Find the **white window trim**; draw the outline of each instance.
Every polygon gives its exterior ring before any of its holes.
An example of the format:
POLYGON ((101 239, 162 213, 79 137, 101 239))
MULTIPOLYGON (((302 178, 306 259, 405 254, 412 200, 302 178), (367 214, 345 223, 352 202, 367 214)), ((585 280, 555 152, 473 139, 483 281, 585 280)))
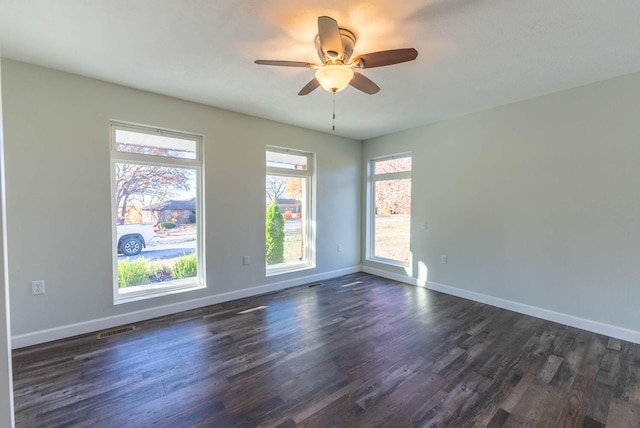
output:
POLYGON ((407 262, 398 260, 375 256, 375 207, 376 201, 374 188, 376 182, 380 181, 404 179, 411 179, 412 171, 408 171, 388 173, 374 174, 376 162, 387 160, 406 158, 412 158, 412 153, 402 153, 388 156, 373 158, 369 159, 367 165, 367 192, 366 196, 367 200, 367 209, 365 233, 366 244, 365 253, 366 260, 368 261, 406 268, 411 266, 411 259, 407 262))
POLYGON ((299 156, 303 156, 307 158, 307 169, 303 170, 266 166, 265 176, 272 175, 306 178, 306 186, 302 189, 303 193, 303 198, 306 204, 303 214, 306 227, 304 231, 305 247, 305 252, 306 260, 295 262, 280 263, 276 265, 266 265, 266 269, 265 274, 267 277, 300 271, 315 268, 316 264, 315 242, 316 238, 315 231, 315 211, 314 207, 315 195, 315 155, 314 153, 279 147, 269 146, 265 146, 265 152, 272 152, 293 154, 299 156))
POLYGON ((204 142, 204 136, 190 133, 134 124, 113 120, 109 122, 110 128, 109 132, 111 177, 112 247, 113 300, 115 305, 178 293, 206 288, 205 249, 205 239, 204 184, 204 158, 203 154, 204 142), (127 287, 122 289, 118 288, 117 269, 118 255, 116 250, 117 242, 117 220, 115 214, 115 165, 122 162, 192 169, 196 171, 196 184, 198 191, 196 199, 196 210, 198 218, 196 223, 197 239, 196 245, 197 267, 198 273, 197 277, 184 280, 176 280, 151 286, 143 286, 127 287), (196 159, 186 159, 116 151, 115 130, 125 130, 152 135, 160 135, 196 141, 196 159))

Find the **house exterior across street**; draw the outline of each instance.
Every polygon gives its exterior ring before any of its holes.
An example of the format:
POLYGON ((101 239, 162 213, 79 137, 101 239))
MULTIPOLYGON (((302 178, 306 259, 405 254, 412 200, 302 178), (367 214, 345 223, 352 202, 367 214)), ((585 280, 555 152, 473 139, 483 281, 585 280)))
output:
POLYGON ((193 223, 195 222, 196 208, 196 197, 186 200, 168 200, 142 208, 143 222, 146 223, 175 222, 176 225, 193 223))

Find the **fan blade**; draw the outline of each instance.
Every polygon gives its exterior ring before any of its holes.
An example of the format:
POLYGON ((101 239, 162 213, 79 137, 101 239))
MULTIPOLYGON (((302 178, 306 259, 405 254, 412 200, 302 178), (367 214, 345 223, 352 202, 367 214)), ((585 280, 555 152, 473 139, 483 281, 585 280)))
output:
POLYGON ((343 54, 343 45, 337 21, 327 16, 320 16, 318 19, 318 33, 322 51, 330 59, 335 59, 340 58, 343 54))
POLYGON ((352 63, 355 67, 362 68, 370 68, 390 65, 414 60, 417 58, 418 54, 417 50, 413 48, 405 48, 403 49, 398 49, 383 51, 360 55, 353 60, 352 63))
POLYGON ((305 62, 293 61, 266 60, 256 60, 255 63, 261 65, 281 66, 294 67, 300 67, 311 68, 315 67, 315 64, 305 62))
POLYGON ((358 72, 354 72, 354 76, 352 80, 348 83, 355 88, 361 91, 371 95, 379 92, 380 88, 372 81, 358 72))
POLYGON ((310 93, 318 87, 320 86, 320 84, 316 78, 314 78, 302 88, 298 94, 299 95, 301 96, 306 95, 310 93))

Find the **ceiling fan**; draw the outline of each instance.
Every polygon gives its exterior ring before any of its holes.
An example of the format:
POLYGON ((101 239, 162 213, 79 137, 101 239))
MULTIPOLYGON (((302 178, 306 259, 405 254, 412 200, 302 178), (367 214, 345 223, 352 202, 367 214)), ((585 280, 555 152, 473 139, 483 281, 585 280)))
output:
POLYGON ((380 89, 373 81, 352 69, 356 68, 362 69, 385 66, 415 60, 418 54, 415 48, 396 49, 363 54, 350 60, 356 41, 356 36, 352 31, 339 27, 337 21, 327 16, 319 16, 318 21, 318 33, 315 39, 315 43, 322 65, 305 62, 295 61, 265 60, 255 60, 256 64, 264 65, 311 68, 316 70, 315 77, 301 89, 298 95, 307 95, 321 85, 325 90, 335 93, 350 85, 359 90, 368 94, 376 94, 380 89))

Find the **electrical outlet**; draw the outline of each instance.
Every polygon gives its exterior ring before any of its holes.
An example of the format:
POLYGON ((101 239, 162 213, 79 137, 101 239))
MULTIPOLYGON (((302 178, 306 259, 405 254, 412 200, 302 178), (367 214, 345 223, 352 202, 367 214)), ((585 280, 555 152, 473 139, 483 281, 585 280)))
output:
POLYGON ((250 256, 243 256, 243 265, 249 265, 250 263, 250 256))
POLYGON ((45 294, 45 281, 43 280, 34 280, 36 281, 32 281, 32 295, 38 295, 45 294))
POLYGON ((336 246, 336 250, 337 252, 341 252, 342 250, 342 242, 338 242, 336 246))
POLYGON ((427 228, 427 223, 426 221, 422 221, 421 224, 421 228, 422 230, 426 230, 427 228))
POLYGON ((443 264, 447 264, 447 255, 441 255, 441 263, 443 264))

